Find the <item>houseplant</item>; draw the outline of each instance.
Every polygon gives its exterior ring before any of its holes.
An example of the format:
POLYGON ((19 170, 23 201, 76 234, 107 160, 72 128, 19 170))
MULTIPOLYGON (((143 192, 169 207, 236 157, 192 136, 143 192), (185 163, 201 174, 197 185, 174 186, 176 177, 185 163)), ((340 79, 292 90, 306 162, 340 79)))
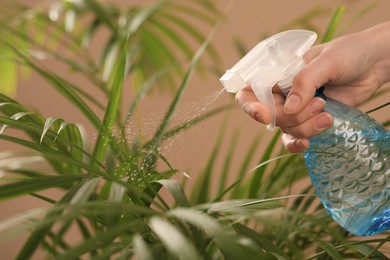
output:
MULTIPOLYGON (((1 125, 1 139, 26 147, 31 153, 22 155, 13 153, 6 159, 27 163, 13 168, 5 165, 0 195, 1 200, 19 196, 33 196, 48 203, 45 207, 34 209, 0 223, 1 237, 8 240, 11 235, 29 231, 30 235, 17 254, 19 259, 30 258, 41 247, 49 258, 69 259, 86 257, 93 258, 129 258, 136 256, 141 259, 242 259, 246 257, 257 259, 279 259, 369 257, 385 258, 378 249, 389 237, 357 241, 341 231, 329 218, 315 199, 312 188, 308 185, 300 195, 280 195, 306 175, 300 156, 287 154, 277 143, 279 133, 275 134, 261 158, 253 158, 262 135, 257 136, 246 155, 232 185, 226 182, 238 135, 228 138, 230 145, 226 154, 219 184, 215 193, 211 192, 210 176, 214 174, 217 154, 221 153, 221 143, 227 138, 223 133, 223 125, 203 171, 199 174, 190 195, 183 191, 183 186, 171 176, 179 172, 160 151, 164 141, 221 111, 226 111, 231 105, 217 108, 175 126, 169 125, 192 75, 198 69, 202 70, 201 55, 210 55, 218 67, 218 53, 210 47, 210 42, 223 14, 209 1, 159 1, 146 6, 124 8, 114 5, 106 5, 94 0, 80 1, 58 1, 47 9, 20 7, 17 12, 3 19, 1 45, 9 70, 14 71, 14 66, 26 67, 43 78, 85 116, 97 134, 96 140, 89 140, 79 126, 58 118, 47 118, 6 95, 0 95, 1 125), (151 136, 145 136, 141 127, 136 129, 137 134, 130 139, 127 133, 127 121, 138 117, 137 106, 156 84, 171 89, 173 97, 156 130, 151 136), (52 57, 86 79, 104 98, 97 98, 77 83, 46 66, 40 57, 52 57), (87 52, 100 28, 108 32, 98 59, 87 52), (205 35, 189 22, 188 17, 206 22, 212 27, 210 35, 205 35), (197 51, 179 37, 183 33, 180 29, 201 46, 197 51), (29 163, 38 157, 51 168, 33 168, 29 163), (160 189, 167 189, 173 197, 173 204, 159 194, 160 189), (60 190, 59 198, 43 192, 54 187, 60 190), (135 90, 131 98, 122 94, 129 85, 135 90), (77 239, 76 244, 67 236, 75 226, 77 239), (53 45, 41 40, 47 33, 54 41, 53 45), (251 172, 249 162, 255 160, 261 163, 251 172), (182 56, 190 58, 189 65, 180 66, 182 56), (22 131, 23 137, 13 133, 13 128, 22 131)), ((335 10, 323 38, 327 40, 333 37, 345 9, 341 7, 335 10)))

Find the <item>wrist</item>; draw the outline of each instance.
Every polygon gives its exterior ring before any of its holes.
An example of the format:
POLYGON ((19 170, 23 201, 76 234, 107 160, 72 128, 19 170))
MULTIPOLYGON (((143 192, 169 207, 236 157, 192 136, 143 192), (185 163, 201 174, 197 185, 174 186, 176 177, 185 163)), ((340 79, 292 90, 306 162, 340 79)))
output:
POLYGON ((390 81, 390 22, 386 22, 375 26, 362 32, 364 34, 364 38, 368 40, 369 44, 367 47, 371 55, 372 61, 372 65, 376 75, 379 82, 379 87, 386 83, 390 81))

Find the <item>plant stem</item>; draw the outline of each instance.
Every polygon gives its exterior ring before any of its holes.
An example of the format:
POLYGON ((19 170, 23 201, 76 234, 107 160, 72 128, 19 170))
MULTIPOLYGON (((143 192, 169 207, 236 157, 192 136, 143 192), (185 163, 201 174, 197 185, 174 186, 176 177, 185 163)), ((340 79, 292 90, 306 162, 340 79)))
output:
POLYGON ((93 159, 92 164, 95 164, 97 162, 101 162, 105 157, 108 150, 108 146, 113 129, 114 123, 115 122, 120 108, 122 92, 125 77, 126 57, 126 52, 127 40, 121 47, 121 53, 118 61, 115 65, 114 69, 109 82, 111 83, 111 90, 107 107, 101 128, 96 143, 93 155, 93 159))

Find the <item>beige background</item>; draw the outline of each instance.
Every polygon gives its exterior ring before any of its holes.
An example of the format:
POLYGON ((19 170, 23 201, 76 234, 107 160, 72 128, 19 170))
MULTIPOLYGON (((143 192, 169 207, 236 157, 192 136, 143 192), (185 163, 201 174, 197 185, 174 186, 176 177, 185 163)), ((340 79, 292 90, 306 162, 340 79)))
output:
MULTIPOLYGON (((226 20, 213 40, 213 44, 217 47, 223 58, 223 66, 228 69, 237 61, 238 55, 232 44, 233 39, 239 38, 249 48, 258 43, 264 33, 273 34, 290 22, 312 8, 320 6, 331 10, 335 6, 342 3, 348 4, 347 17, 350 17, 373 1, 320 1, 298 0, 293 1, 279 0, 268 1, 252 0, 235 0, 226 20)), ((173 166, 182 170, 193 176, 201 169, 207 159, 218 130, 223 119, 222 115, 206 122, 174 139, 174 142, 167 143, 164 149, 173 166)), ((29 104, 42 112, 47 116, 61 117, 68 121, 84 125, 88 134, 92 139, 96 136, 86 122, 74 108, 43 81, 34 75, 30 79, 21 81, 17 96, 22 103, 29 104)), ((230 96, 224 92, 214 103, 209 98, 222 88, 217 79, 211 76, 203 80, 195 74, 184 97, 184 101, 178 113, 176 122, 181 122, 206 109, 210 109, 218 105, 229 102, 230 96)), ((265 131, 263 126, 254 122, 237 107, 231 115, 225 139, 228 141, 232 133, 238 126, 242 126, 237 155, 233 160, 240 161, 240 154, 245 153, 255 134, 259 131, 265 131)), ((153 94, 141 108, 143 114, 142 121, 146 134, 152 134, 153 130, 170 100, 170 95, 153 94)), ((358 20, 348 29, 347 33, 358 31, 390 19, 390 1, 386 0, 376 1, 377 6, 370 12, 358 20)), ((0 203, 0 220, 17 213, 21 213, 25 210, 45 204, 34 199, 21 200, 20 199, 0 203)), ((0 259, 12 259, 23 237, 8 243, 0 245, 0 259)), ((325 15, 316 19, 316 23, 323 32, 330 15, 325 15)), ((388 95, 363 106, 362 111, 375 107, 378 103, 389 99, 388 95)), ((388 114, 389 109, 387 108, 373 115, 379 120, 389 119, 388 114)), ((0 152, 10 148, 20 149, 0 141, 0 152)), ((128 5, 135 3, 146 3, 151 1, 117 1, 116 2, 128 5)), ((218 0, 218 4, 223 8, 229 1, 218 0)), ((128 129, 130 136, 132 126, 128 129)), ((266 134, 265 142, 270 133, 266 134)))

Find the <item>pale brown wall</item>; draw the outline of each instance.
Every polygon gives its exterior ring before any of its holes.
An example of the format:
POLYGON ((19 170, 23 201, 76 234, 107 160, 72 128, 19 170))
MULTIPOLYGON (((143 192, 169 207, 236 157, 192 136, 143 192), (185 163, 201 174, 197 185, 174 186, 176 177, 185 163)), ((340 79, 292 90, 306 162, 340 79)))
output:
MULTIPOLYGON (((373 1, 320 1, 298 0, 291 1, 281 0, 266 1, 254 0, 235 0, 226 20, 213 40, 213 44, 218 47, 223 58, 223 67, 228 68, 236 62, 238 57, 237 53, 232 45, 232 38, 240 38, 248 47, 253 46, 260 40, 263 33, 273 33, 304 12, 315 6, 325 6, 330 8, 340 3, 358 2, 349 8, 348 17, 373 1)), ((187 171, 191 175, 195 175, 204 164, 215 137, 215 132, 219 127, 223 117, 219 116, 176 138, 174 143, 167 144, 166 151, 174 167, 187 171)), ((74 109, 54 91, 47 87, 46 83, 34 76, 30 79, 22 81, 17 95, 18 99, 37 108, 47 116, 62 117, 71 122, 85 123, 78 112, 74 109)), ((195 75, 184 98, 184 104, 179 112, 178 121, 188 118, 197 109, 205 105, 204 98, 221 89, 221 86, 216 78, 209 77, 206 81, 195 75)), ((264 127, 251 120, 237 107, 232 114, 233 120, 230 120, 228 137, 237 126, 242 125, 240 144, 238 154, 245 152, 255 134, 259 131, 264 131, 264 127)), ((376 8, 353 24, 346 32, 352 32, 360 30, 390 19, 390 0, 379 0, 376 8)), ((169 96, 153 95, 147 100, 147 105, 142 107, 145 115, 142 120, 145 126, 162 117, 161 113, 169 102, 169 96)), ((17 200, 0 203, 0 220, 31 207, 43 204, 33 200, 17 200)), ((20 243, 20 239, 0 246, 0 259, 11 259, 20 243)), ((224 92, 215 103, 209 105, 210 108, 226 102, 229 97, 224 92)), ((323 30, 330 16, 325 16, 317 20, 317 23, 323 30)), ((10 148, 9 144, 0 142, 0 152, 10 148)), ((151 1, 117 1, 125 5, 137 2, 146 3, 151 1)), ((229 1, 219 0, 218 4, 223 8, 229 1)), ((379 113, 374 114, 380 120, 386 117, 379 113)), ((366 109, 372 107, 369 103, 362 108, 366 109)), ((91 137, 96 133, 89 133, 91 137)), ((235 159, 239 161, 239 154, 235 159)), ((87 126, 87 132, 91 129, 87 126)))

